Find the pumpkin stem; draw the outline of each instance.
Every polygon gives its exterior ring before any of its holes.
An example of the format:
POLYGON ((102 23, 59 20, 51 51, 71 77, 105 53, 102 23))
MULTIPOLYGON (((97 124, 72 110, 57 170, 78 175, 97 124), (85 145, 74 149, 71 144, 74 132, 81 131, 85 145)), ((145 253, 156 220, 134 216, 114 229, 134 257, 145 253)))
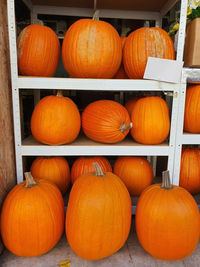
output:
POLYGON ((99 19, 99 10, 95 10, 92 20, 98 21, 99 19))
POLYGON ((162 174, 162 181, 161 188, 166 189, 172 189, 173 187, 170 182, 170 180, 169 171, 167 170, 168 171, 163 171, 162 174))
POLYGON ((26 182, 25 186, 26 188, 30 188, 38 184, 40 184, 34 180, 31 174, 31 172, 25 172, 25 176, 26 182))
POLYGON ((120 131, 123 133, 128 130, 132 128, 132 122, 128 125, 127 126, 125 121, 124 124, 123 122, 120 126, 120 131))
POLYGON ((95 169, 95 175, 99 177, 104 177, 105 175, 102 170, 98 163, 96 162, 94 162, 92 163, 95 169))
POLYGON ((59 97, 63 97, 63 95, 62 90, 57 90, 57 92, 56 96, 59 97))

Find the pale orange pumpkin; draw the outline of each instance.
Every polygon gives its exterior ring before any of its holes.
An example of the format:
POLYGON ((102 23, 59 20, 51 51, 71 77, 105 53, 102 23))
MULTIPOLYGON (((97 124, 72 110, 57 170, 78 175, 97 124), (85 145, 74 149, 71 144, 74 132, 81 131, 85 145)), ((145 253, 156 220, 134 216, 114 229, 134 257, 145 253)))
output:
POLYGON ((62 57, 65 69, 69 73, 71 77, 78 78, 112 78, 117 71, 120 65, 122 58, 122 50, 120 38, 117 32, 112 25, 106 22, 102 21, 98 21, 91 19, 80 19, 74 23, 70 26, 65 35, 62 47, 62 57))
POLYGON ((103 172, 112 172, 112 168, 109 162, 105 157, 101 156, 94 156, 92 157, 80 157, 76 159, 72 166, 71 171, 71 180, 73 184, 80 176, 81 176, 87 173, 90 173, 95 171, 95 169, 93 163, 96 162, 98 163, 101 168, 103 172))
POLYGON ((152 27, 153 28, 144 27, 139 29, 138 29, 131 33, 127 38, 123 51, 123 62, 126 73, 130 79, 142 79, 144 74, 145 69, 148 57, 154 57, 168 59, 175 59, 175 52, 173 43, 167 32, 160 28, 152 27))
POLYGON ((77 137, 79 133, 81 124, 80 115, 78 108, 75 104, 71 99, 67 97, 63 97, 62 92, 59 90, 56 96, 50 95, 52 96, 47 96, 41 99, 35 107, 31 119, 31 131, 34 138, 40 142, 45 144, 54 145, 67 144, 73 142, 77 137))
POLYGON ((36 183, 33 179, 30 173, 25 173, 26 181, 15 186, 8 194, 3 204, 1 214, 1 234, 3 242, 7 249, 18 256, 38 256, 47 252, 53 248, 62 236, 64 228, 64 202, 61 194, 57 186, 44 179, 39 179, 36 183))
POLYGON ((18 62, 19 72, 21 75, 32 76, 41 76, 50 77, 54 75, 58 66, 59 61, 60 57, 60 44, 58 38, 53 30, 49 27, 37 24, 33 24, 24 28, 20 34, 18 38, 17 44, 18 52, 18 62))
POLYGON ((58 156, 54 156, 52 157, 37 157, 33 162, 30 169, 32 175, 34 179, 45 179, 52 182, 57 185, 60 190, 63 194, 66 193, 67 190, 70 184, 70 171, 69 166, 67 161, 64 157, 58 156))
MULTIPOLYGON (((128 79, 128 77, 124 69, 123 62, 123 60, 119 69, 113 78, 116 79, 128 79)), ((120 37, 121 39, 122 47, 122 52, 125 44, 125 40, 126 42, 127 37, 120 37)))
POLYGON ((130 196, 123 182, 114 174, 110 172, 103 173, 97 162, 95 166, 96 171, 93 173, 89 173, 82 176, 75 182, 70 193, 66 217, 66 234, 69 244, 76 254, 88 260, 98 260, 107 257, 120 249, 124 244, 129 234, 131 223, 131 201, 130 196))

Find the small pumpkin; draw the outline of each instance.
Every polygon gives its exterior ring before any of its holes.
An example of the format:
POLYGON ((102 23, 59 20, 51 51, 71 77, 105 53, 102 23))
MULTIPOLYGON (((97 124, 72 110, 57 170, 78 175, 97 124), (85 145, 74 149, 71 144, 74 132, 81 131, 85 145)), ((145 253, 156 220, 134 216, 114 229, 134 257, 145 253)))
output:
POLYGON ((79 133, 81 125, 80 114, 78 109, 74 102, 68 97, 63 97, 62 91, 58 91, 56 96, 50 95, 52 96, 47 96, 41 99, 35 107, 31 119, 31 132, 35 139, 42 143, 52 145, 56 145, 67 144, 73 142, 77 137, 79 133))
POLYGON ((62 193, 62 194, 66 193, 67 190, 70 184, 70 171, 69 166, 67 161, 64 157, 58 156, 54 156, 52 157, 37 157, 33 162, 30 169, 32 175, 34 179, 45 179, 52 182, 56 184, 62 193))
POLYGON ((103 173, 99 165, 96 162, 94 165, 96 172, 86 174, 79 178, 74 184, 70 193, 66 217, 66 234, 69 244, 77 255, 88 260, 98 260, 106 257, 118 251, 125 243, 130 231, 131 221, 131 200, 128 192, 122 181, 114 174, 110 172, 103 173))
POLYGON ((17 185, 10 191, 5 200, 2 207, 0 224, 2 240, 7 249, 18 256, 38 256, 47 252, 53 248, 62 236, 64 227, 64 204, 62 196, 58 188, 52 183, 43 179, 39 179, 36 183, 30 173, 25 173, 26 181, 17 185))
POLYGON ((131 134, 134 139, 138 142, 144 144, 158 144, 164 141, 167 137, 169 133, 170 127, 169 109, 166 102, 160 97, 156 97, 146 97, 139 99, 136 103, 134 107, 131 115, 131 119, 133 126, 131 130, 131 134))
POLYGON ((120 38, 117 32, 113 26, 106 22, 93 19, 80 19, 71 25, 67 31, 65 35, 62 47, 62 57, 65 69, 69 73, 71 77, 76 78, 112 78, 119 68, 122 58, 122 50, 120 38))
POLYGON ((126 136, 129 132, 129 130, 132 126, 128 112, 122 105, 114 101, 110 100, 100 100, 91 103, 85 108, 82 114, 82 129, 86 136, 95 141, 105 143, 116 143, 122 141, 126 136))
POLYGON ((184 129, 186 132, 195 133, 200 133, 200 85, 191 85, 193 86, 189 86, 186 91, 185 109, 184 122, 184 129))
POLYGON ((178 260, 187 257, 193 252, 199 241, 200 227, 199 209, 194 199, 188 191, 181 187, 170 185, 169 172, 164 172, 162 184, 156 184, 151 186, 144 190, 137 203, 135 221, 136 219, 136 232, 139 240, 143 248, 154 257, 163 260, 178 260))
POLYGON ((21 75, 32 76, 37 76, 52 77, 55 73, 58 66, 59 61, 60 57, 60 44, 57 36, 55 32, 49 27, 37 24, 33 24, 24 28, 20 34, 17 41, 18 55, 18 62, 19 72, 21 75))
POLYGON ((200 192, 200 150, 198 149, 192 149, 186 148, 188 149, 183 149, 181 159, 180 176, 179 185, 187 190, 191 193, 195 194, 200 192))
POLYGON ((138 29, 131 33, 127 38, 123 51, 123 62, 126 73, 130 79, 142 79, 144 74, 145 69, 148 57, 154 57, 167 59, 171 59, 171 60, 175 59, 175 52, 173 43, 167 32, 160 28, 154 27, 148 28, 147 26, 142 28, 138 29))
POLYGON ((76 159, 72 166, 71 171, 71 180, 73 184, 77 179, 78 178, 84 174, 92 172, 96 171, 95 170, 93 163, 96 162, 98 163, 101 168, 103 172, 112 172, 112 168, 109 162, 105 157, 101 156, 95 156, 91 157, 80 157, 76 159))
MULTIPOLYGON (((122 60, 122 62, 119 69, 113 78, 116 79, 128 79, 128 77, 124 69, 123 62, 122 60)), ((125 42, 127 38, 128 37, 120 37, 121 39, 122 46, 122 50, 123 52, 123 48, 125 44, 125 42)))
POLYGON ((126 108, 128 112, 130 117, 131 117, 132 111, 136 103, 141 97, 133 97, 131 98, 126 102, 125 107, 126 108))
POLYGON ((152 184, 153 178, 153 170, 151 164, 143 157, 137 157, 127 156, 125 157, 118 157, 118 158, 115 162, 113 172, 123 181, 127 188, 131 196, 139 196, 144 190, 146 188, 152 184))

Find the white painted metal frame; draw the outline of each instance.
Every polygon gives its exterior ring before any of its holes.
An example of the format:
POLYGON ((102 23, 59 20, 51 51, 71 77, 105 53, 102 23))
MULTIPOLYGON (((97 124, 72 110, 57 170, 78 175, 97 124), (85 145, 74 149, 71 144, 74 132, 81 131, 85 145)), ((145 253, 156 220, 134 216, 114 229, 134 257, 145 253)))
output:
MULTIPOLYGON (((15 142, 16 156, 17 178, 18 183, 22 181, 23 179, 22 156, 39 155, 126 155, 131 155, 168 156, 168 168, 172 177, 174 162, 176 131, 178 113, 179 93, 181 84, 174 84, 154 81, 142 80, 123 80, 95 79, 41 78, 23 77, 18 77, 17 64, 16 34, 15 27, 15 19, 14 0, 7 0, 8 8, 9 41, 10 49, 11 68, 12 76, 12 86, 13 108, 14 120, 15 142), (169 145, 163 144, 156 146, 146 146, 133 143, 126 146, 126 141, 115 145, 108 145, 91 143, 86 145, 82 144, 80 146, 78 139, 74 144, 62 146, 47 146, 39 144, 28 145, 25 140, 22 146, 21 135, 20 108, 19 105, 19 89, 23 89, 54 89, 87 90, 122 91, 134 91, 138 90, 149 91, 172 91, 174 95, 173 100, 171 120, 171 128, 169 140, 169 145)), ((161 27, 161 14, 153 12, 122 11, 106 10, 101 10, 100 16, 106 17, 129 18, 133 19, 138 18, 147 20, 149 19, 156 20, 156 25, 161 27)), ((44 14, 55 14, 66 15, 79 10, 79 13, 75 13, 74 15, 85 16, 87 12, 91 12, 91 10, 81 9, 58 8, 44 7, 32 7, 30 0, 24 0, 28 3, 31 10, 31 18, 32 22, 37 21, 37 14, 41 12, 44 14)), ((170 0, 170 4, 163 9, 162 16, 171 6, 172 1, 170 0)), ((182 46, 179 44, 180 50, 179 54, 181 55, 182 46)))

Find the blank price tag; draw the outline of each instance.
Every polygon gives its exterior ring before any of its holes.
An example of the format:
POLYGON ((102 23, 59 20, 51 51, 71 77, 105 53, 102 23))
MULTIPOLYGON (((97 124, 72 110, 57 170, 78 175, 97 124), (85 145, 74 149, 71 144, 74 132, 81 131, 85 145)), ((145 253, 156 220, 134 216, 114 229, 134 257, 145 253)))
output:
POLYGON ((181 80, 181 74, 183 65, 183 61, 179 61, 173 60, 163 59, 159 58, 149 57, 147 63, 143 79, 148 79, 161 81, 175 83, 179 83, 181 80))

